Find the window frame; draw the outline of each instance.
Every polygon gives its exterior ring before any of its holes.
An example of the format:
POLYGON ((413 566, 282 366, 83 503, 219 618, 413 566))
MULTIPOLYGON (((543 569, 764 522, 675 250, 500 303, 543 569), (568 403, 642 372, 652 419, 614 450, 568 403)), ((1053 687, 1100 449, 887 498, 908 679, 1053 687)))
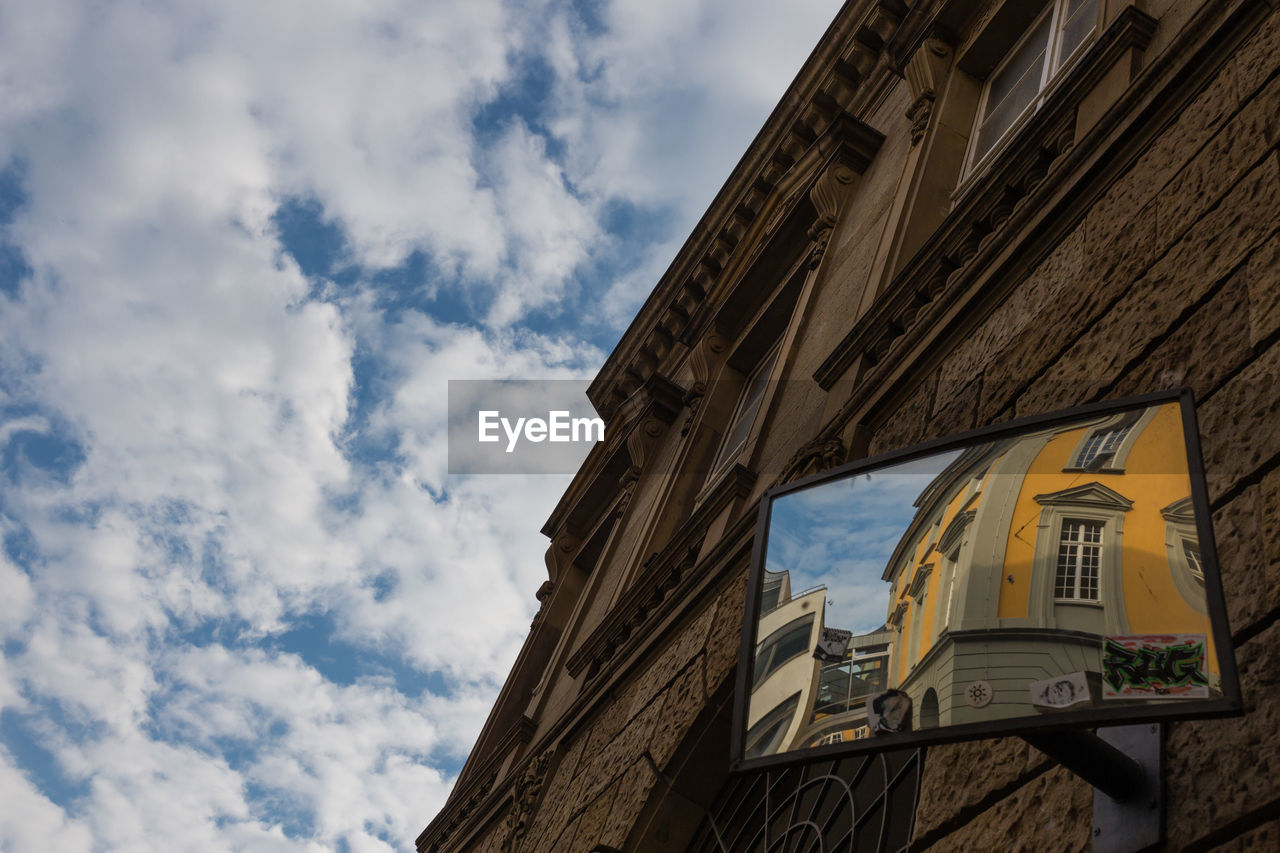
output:
POLYGON ((1075 604, 1079 603, 1102 604, 1102 571, 1103 551, 1106 546, 1106 524, 1098 519, 1069 517, 1063 518, 1058 528, 1058 552, 1054 576, 1054 602, 1075 604), (1093 550, 1090 558, 1094 561, 1092 583, 1092 598, 1081 594, 1084 584, 1085 548, 1093 550), (1073 548, 1073 556, 1067 572, 1063 570, 1064 548, 1073 548), (1067 537, 1069 526, 1077 527, 1079 535, 1069 539, 1067 537), (1085 531, 1096 532, 1096 541, 1086 538, 1085 531), (1062 584, 1065 575, 1070 579, 1070 584, 1062 584), (1073 594, 1064 594, 1059 590, 1065 590, 1073 594))
POLYGON ((1116 474, 1124 472, 1127 458, 1142 433, 1155 417, 1155 411, 1149 410, 1145 412, 1128 412, 1109 417, 1087 427, 1069 454, 1063 472, 1109 473, 1116 474), (1088 460, 1086 464, 1081 464, 1083 453, 1093 439, 1097 436, 1121 430, 1127 430, 1110 457, 1096 467, 1091 467, 1092 463, 1101 454, 1096 454, 1088 460))
POLYGON ((812 650, 813 627, 816 617, 814 613, 810 612, 781 625, 759 643, 753 664, 753 689, 758 687, 780 668, 796 658, 812 650), (798 632, 802 626, 805 630, 805 646, 783 658, 776 658, 777 648, 784 638, 789 638, 791 634, 798 632))
POLYGON ((1094 21, 1090 30, 1065 58, 1061 55, 1064 30, 1064 17, 1071 0, 1050 0, 1005 52, 1003 57, 982 80, 981 89, 966 148, 961 175, 962 185, 995 157, 1031 116, 1038 112, 1051 95, 1057 83, 1064 75, 1086 52, 1086 45, 1098 38, 1105 4, 1102 0, 1095 0, 1094 21), (986 113, 992 81, 997 78, 1042 23, 1047 14, 1050 18, 1048 39, 1045 46, 1038 89, 1028 103, 999 135, 982 151, 978 152, 978 141, 986 113))
POLYGON ((744 451, 750 443, 758 420, 769 396, 769 384, 774 378, 779 361, 782 341, 778 339, 745 377, 731 416, 716 451, 707 483, 715 483, 725 471, 741 458, 744 451), (728 443, 740 424, 745 424, 745 431, 743 436, 731 450, 728 443), (746 412, 748 405, 753 408, 748 423, 746 412), (752 393, 757 386, 760 390, 758 396, 752 393), (753 397, 754 403, 749 402, 753 397))

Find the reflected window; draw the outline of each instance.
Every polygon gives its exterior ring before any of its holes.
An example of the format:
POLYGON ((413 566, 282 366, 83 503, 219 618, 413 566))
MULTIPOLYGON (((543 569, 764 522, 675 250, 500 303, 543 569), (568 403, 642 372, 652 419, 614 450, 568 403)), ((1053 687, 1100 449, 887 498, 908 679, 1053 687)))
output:
POLYGON ((1098 522, 1080 519, 1063 519, 1055 578, 1055 597, 1060 600, 1098 601, 1103 525, 1098 522))
POLYGON ((843 742, 844 738, 842 732, 834 732, 820 738, 816 744, 816 745, 820 746, 843 742))
POLYGON ((775 753, 781 750, 782 742, 791 723, 800 700, 798 691, 768 713, 747 732, 744 753, 747 759, 775 753))
POLYGON ((1133 422, 1109 429, 1096 431, 1089 436, 1074 463, 1075 467, 1093 471, 1103 466, 1114 458, 1133 427, 1133 422))
POLYGON ((762 586, 760 612, 763 615, 775 609, 781 604, 789 600, 789 572, 776 572, 766 571, 764 582, 762 586))
POLYGON ((1099 7, 1098 0, 1058 0, 1049 5, 1018 41, 991 74, 984 85, 969 157, 970 168, 982 160, 1023 118, 1038 109, 1044 101, 1044 94, 1055 76, 1095 31, 1099 7))
POLYGON ((811 722, 827 717, 862 709, 868 696, 884 691, 887 686, 887 668, 888 652, 886 646, 882 652, 864 657, 857 657, 823 667, 814 700, 811 722))
POLYGON ((1188 569, 1193 576, 1202 583, 1204 578, 1200 552, 1198 543, 1192 540, 1186 539, 1182 539, 1182 546, 1184 557, 1186 558, 1188 569))
POLYGON ((757 649, 753 687, 758 685, 772 673, 784 664, 799 655, 810 651, 810 639, 814 617, 812 613, 789 623, 771 634, 757 649))

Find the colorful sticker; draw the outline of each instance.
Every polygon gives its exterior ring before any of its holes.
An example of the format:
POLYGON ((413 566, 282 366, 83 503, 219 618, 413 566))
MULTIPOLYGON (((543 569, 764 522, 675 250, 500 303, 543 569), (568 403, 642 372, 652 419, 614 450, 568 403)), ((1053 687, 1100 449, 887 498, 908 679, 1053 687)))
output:
POLYGON ((1103 699, 1125 699, 1140 698, 1173 699, 1207 698, 1209 694, 1205 668, 1206 652, 1205 634, 1172 634, 1168 635, 1124 635, 1104 638, 1102 653, 1103 699))

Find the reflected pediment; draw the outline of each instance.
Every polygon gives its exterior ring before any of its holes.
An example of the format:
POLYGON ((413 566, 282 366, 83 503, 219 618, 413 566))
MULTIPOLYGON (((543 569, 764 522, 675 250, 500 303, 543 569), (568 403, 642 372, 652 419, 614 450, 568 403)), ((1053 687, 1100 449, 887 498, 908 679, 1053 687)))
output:
POLYGON ((1132 507, 1133 502, 1114 490, 1096 481, 1054 492, 1034 495, 1034 500, 1041 505, 1090 507, 1111 510, 1129 511, 1132 507))

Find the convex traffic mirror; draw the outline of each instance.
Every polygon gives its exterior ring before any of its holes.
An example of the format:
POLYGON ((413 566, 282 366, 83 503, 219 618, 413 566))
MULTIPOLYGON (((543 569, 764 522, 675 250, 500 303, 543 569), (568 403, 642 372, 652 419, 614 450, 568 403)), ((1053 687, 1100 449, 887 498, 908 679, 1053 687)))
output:
POLYGON ((1085 407, 978 431, 877 457, 769 491, 763 502, 749 589, 736 704, 735 750, 739 768, 899 746, 1084 726, 1239 713, 1239 693, 1214 551, 1190 391, 1085 407))

